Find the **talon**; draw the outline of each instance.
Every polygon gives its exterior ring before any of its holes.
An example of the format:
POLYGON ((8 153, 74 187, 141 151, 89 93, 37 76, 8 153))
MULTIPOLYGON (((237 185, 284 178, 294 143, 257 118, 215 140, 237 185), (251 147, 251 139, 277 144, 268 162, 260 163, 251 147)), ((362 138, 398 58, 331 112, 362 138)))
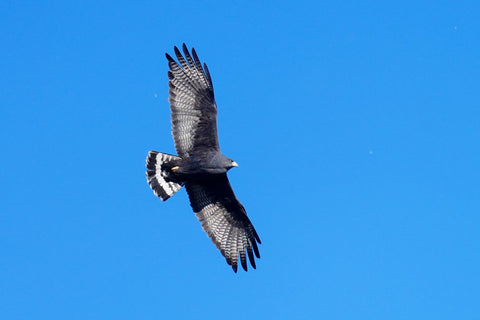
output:
POLYGON ((173 172, 177 171, 179 168, 179 166, 174 166, 176 167, 172 167, 171 170, 173 172))

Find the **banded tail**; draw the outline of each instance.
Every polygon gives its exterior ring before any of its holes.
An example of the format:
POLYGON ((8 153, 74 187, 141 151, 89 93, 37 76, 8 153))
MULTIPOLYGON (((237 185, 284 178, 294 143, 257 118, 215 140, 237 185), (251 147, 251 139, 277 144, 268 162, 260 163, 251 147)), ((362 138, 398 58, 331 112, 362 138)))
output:
POLYGON ((171 169, 180 158, 176 156, 154 151, 150 151, 146 160, 146 167, 147 169, 146 174, 147 180, 151 188, 154 192, 156 196, 160 197, 164 201, 171 197, 174 194, 183 187, 183 183, 178 183, 171 180, 171 169))

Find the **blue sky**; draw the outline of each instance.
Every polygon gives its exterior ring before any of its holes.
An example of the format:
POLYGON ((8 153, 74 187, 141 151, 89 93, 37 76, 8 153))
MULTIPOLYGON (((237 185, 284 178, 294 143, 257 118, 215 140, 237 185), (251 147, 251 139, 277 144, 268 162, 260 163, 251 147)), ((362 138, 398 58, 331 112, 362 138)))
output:
POLYGON ((2 153, 0 175, 0 318, 5 319, 447 319, 478 319, 480 290, 480 183, 480 100, 479 96, 480 6, 477 1, 357 1, 325 2, 300 0, 295 2, 183 1, 116 2, 8 1, 0 2, 0 140, 2 153), (256 270, 234 274, 201 228, 189 206, 184 189, 163 204, 146 184, 144 163, 148 150, 175 153, 171 136, 165 52, 173 53, 173 46, 185 43, 196 50, 211 71, 219 112, 219 135, 222 152, 240 164, 228 176, 263 241, 256 270))

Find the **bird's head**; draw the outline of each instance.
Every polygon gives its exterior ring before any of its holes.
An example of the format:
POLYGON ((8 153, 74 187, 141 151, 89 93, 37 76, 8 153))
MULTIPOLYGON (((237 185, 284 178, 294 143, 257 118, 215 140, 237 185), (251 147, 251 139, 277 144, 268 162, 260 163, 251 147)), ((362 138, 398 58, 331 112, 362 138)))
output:
POLYGON ((238 167, 238 164, 233 160, 227 157, 225 157, 222 161, 222 165, 227 171, 234 167, 238 167))
POLYGON ((212 158, 214 166, 213 167, 217 169, 220 172, 225 172, 229 170, 234 167, 238 167, 238 164, 233 160, 221 154, 219 154, 212 158))
POLYGON ((230 168, 234 167, 238 167, 238 165, 235 161, 230 159, 231 160, 230 167, 230 168))

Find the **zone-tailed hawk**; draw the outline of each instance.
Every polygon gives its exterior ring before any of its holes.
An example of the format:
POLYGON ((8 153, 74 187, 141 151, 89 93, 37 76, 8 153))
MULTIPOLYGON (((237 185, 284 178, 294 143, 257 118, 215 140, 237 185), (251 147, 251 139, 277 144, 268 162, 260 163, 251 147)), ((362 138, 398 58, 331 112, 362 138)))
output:
POLYGON ((227 171, 233 167, 238 166, 236 162, 221 153, 217 134, 217 109, 211 77, 206 64, 202 65, 193 47, 190 54, 185 44, 183 44, 183 57, 178 47, 173 47, 179 64, 167 53, 166 56, 170 70, 168 74, 169 82, 169 98, 172 122, 172 130, 177 156, 153 151, 149 152, 146 162, 148 183, 158 197, 165 201, 183 186, 186 188, 192 208, 206 233, 221 252, 230 266, 237 272, 238 255, 244 271, 247 271, 247 254, 253 268, 256 268, 254 256, 260 258, 257 243, 262 243, 243 206, 237 199, 227 177, 227 171))

